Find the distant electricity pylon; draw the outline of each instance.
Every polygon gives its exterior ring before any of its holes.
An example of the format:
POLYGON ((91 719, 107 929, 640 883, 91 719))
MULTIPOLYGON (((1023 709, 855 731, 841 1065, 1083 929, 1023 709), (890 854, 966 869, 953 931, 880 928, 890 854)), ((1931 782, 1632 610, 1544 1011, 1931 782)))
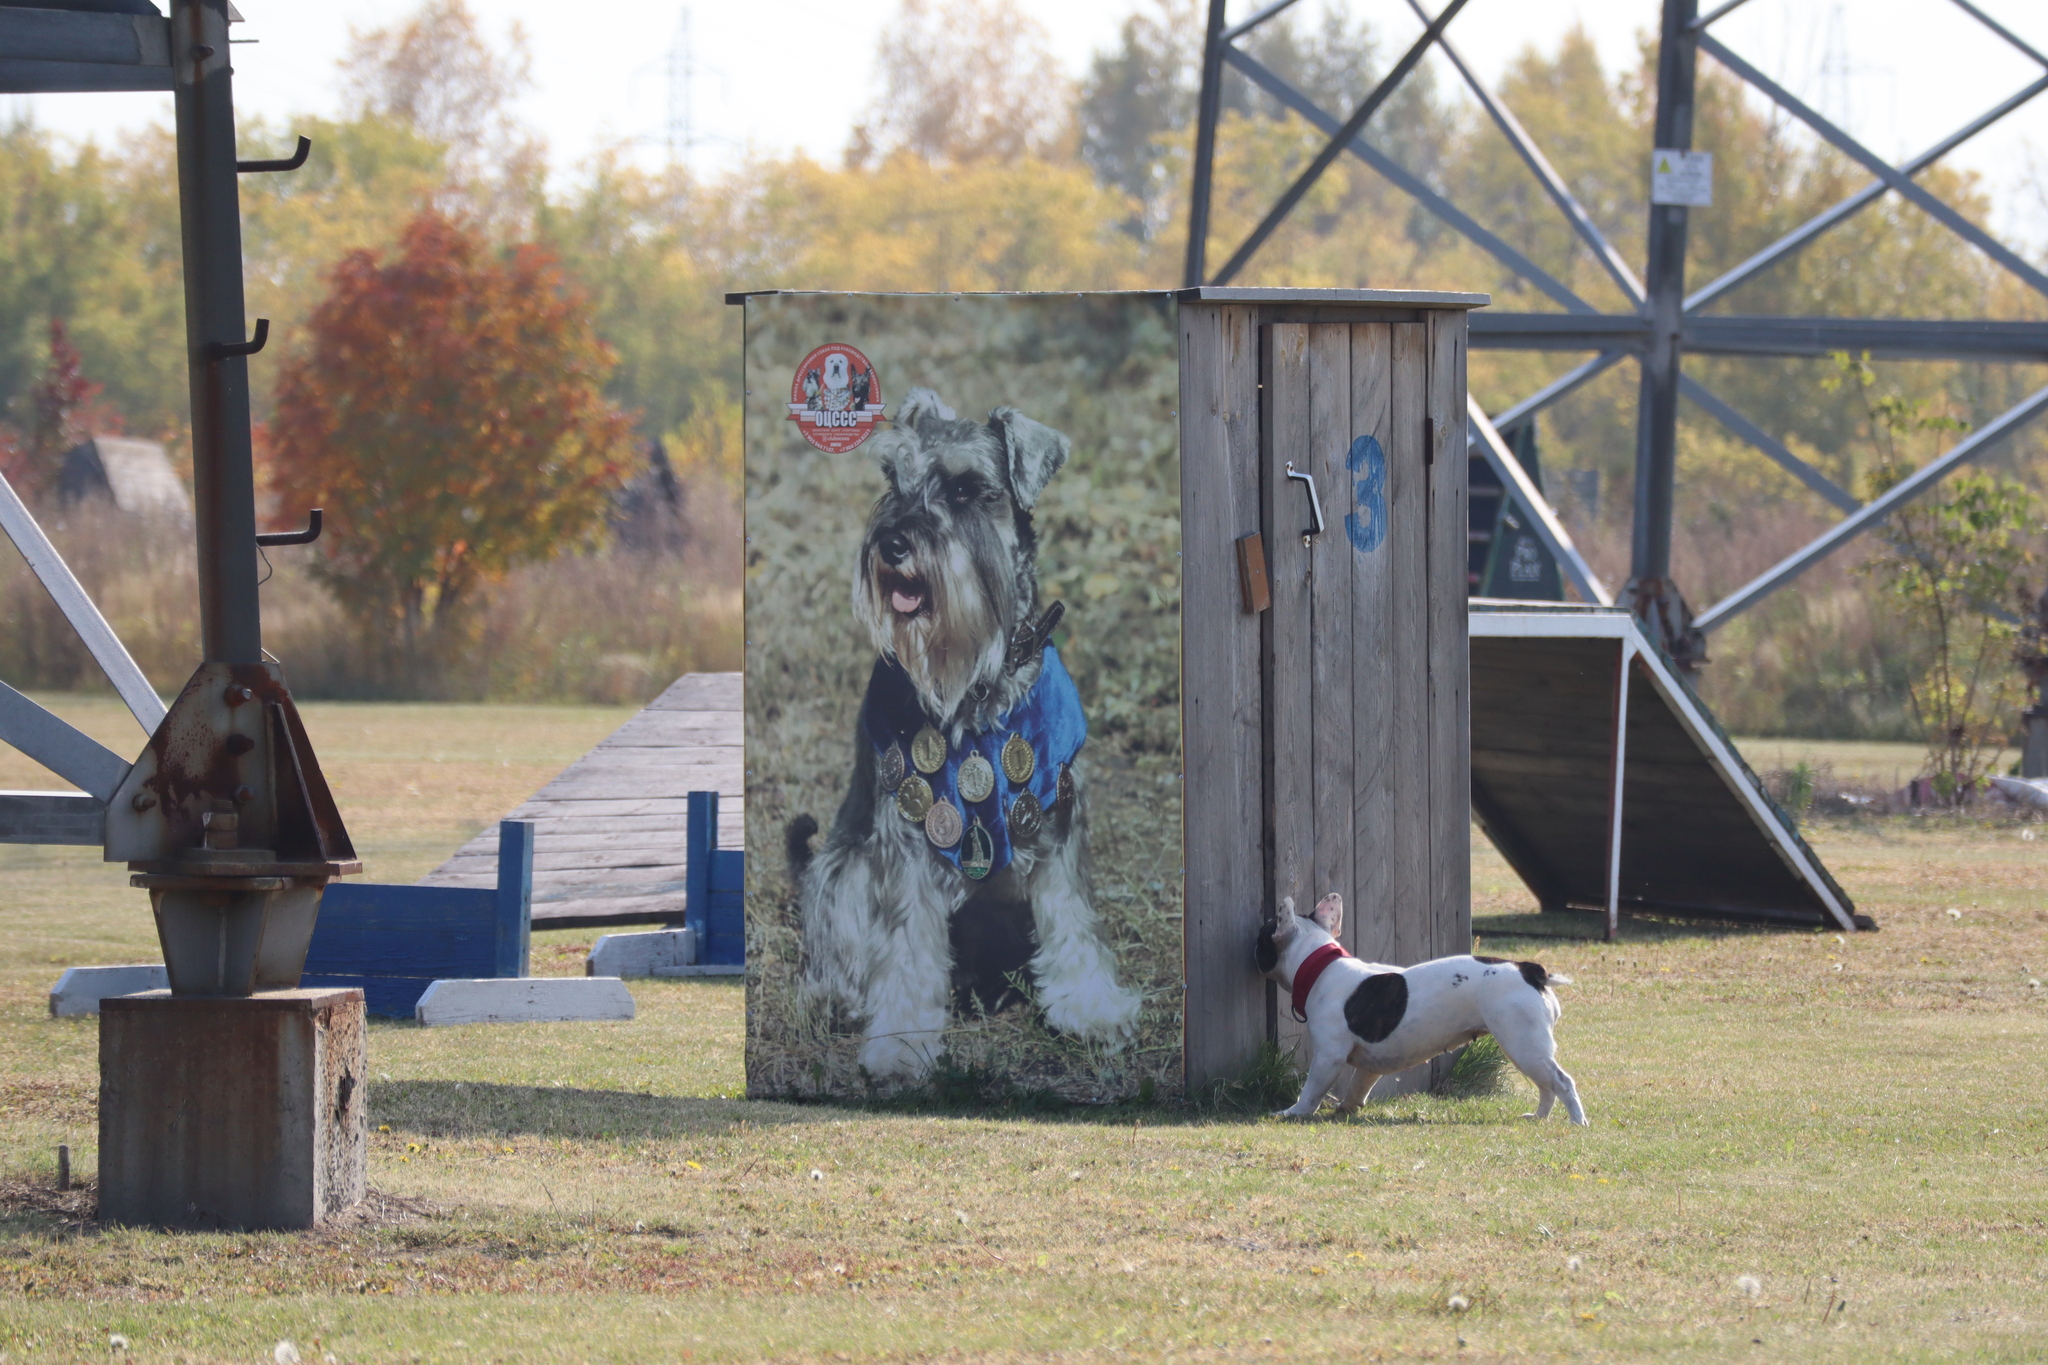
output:
MULTIPOLYGON (((1641 277, 1608 239, 1513 114, 1478 78, 1445 31, 1469 0, 1407 0, 1426 30, 1348 117, 1323 108, 1237 43, 1297 0, 1269 0, 1234 26, 1225 21, 1226 0, 1209 0, 1184 282, 1189 286, 1229 284, 1331 165, 1344 155, 1361 161, 1552 301, 1554 312, 1479 311, 1470 320, 1473 349, 1574 352, 1592 357, 1535 393, 1491 416, 1472 408, 1470 439, 1525 506, 1540 511, 1534 530, 1588 600, 1625 602, 1682 665, 1704 660, 1706 634, 1754 605, 1962 465, 2048 411, 2048 386, 1981 426, 1937 459, 1867 504, 1840 487, 1682 369, 1685 356, 1814 357, 1842 350, 1898 359, 2048 362, 2048 323, 1980 319, 1748 315, 1706 312, 1707 306, 1889 193, 1912 203, 2036 293, 2048 297, 2048 275, 1918 183, 1914 177, 1966 141, 2048 91, 2048 58, 1969 0, 1950 3, 2037 68, 2033 79, 1936 144, 1900 164, 1887 161, 1717 39, 1709 28, 1747 0, 1720 0, 1702 15, 1701 0, 1659 0, 1660 26, 1647 257, 1641 277), (1711 203, 1711 163, 1691 153, 1696 59, 1704 54, 1863 169, 1870 181, 1717 279, 1688 289, 1685 275, 1688 211, 1711 203), (1433 47, 1444 55, 1627 301, 1626 309, 1605 313, 1471 217, 1373 141, 1369 121, 1433 47), (1696 616, 1671 580, 1670 558, 1679 402, 1681 395, 1781 466, 1843 515, 1825 533, 1696 616), (1631 360, 1641 376, 1631 577, 1618 595, 1597 582, 1499 437, 1604 370, 1631 360), (1323 148, 1220 268, 1211 269, 1206 255, 1223 75, 1227 67, 1326 135, 1323 148)), ((1836 5, 1830 15, 1821 67, 1822 101, 1837 95, 1847 115, 1847 63, 1836 5)))
POLYGON ((686 6, 679 10, 677 27, 668 55, 666 141, 667 158, 670 165, 687 164, 694 142, 692 119, 693 91, 695 68, 691 30, 691 10, 686 6))

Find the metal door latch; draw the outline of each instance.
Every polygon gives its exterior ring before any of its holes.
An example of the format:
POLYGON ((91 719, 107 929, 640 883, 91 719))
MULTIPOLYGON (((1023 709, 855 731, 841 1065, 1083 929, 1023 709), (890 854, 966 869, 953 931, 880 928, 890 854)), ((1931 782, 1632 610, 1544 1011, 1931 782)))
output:
POLYGON ((1325 521, 1313 475, 1305 472, 1298 472, 1291 461, 1285 465, 1285 475, 1290 480, 1297 480, 1305 483, 1312 521, 1302 534, 1304 547, 1309 546, 1313 537, 1323 534, 1325 527, 1325 521))

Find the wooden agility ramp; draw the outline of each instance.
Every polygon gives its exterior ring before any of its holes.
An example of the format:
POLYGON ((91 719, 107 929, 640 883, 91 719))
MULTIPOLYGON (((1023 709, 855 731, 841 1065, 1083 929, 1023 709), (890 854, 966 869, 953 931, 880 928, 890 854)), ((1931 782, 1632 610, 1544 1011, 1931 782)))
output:
POLYGON ((1486 834, 1546 909, 1581 908, 1605 912, 1612 938, 1622 910, 1665 916, 1871 929, 1784 812, 1776 806, 1726 734, 1626 609, 1474 599, 1471 604, 1472 808, 1486 834))
MULTIPOLYGON (((680 678, 650 704, 505 818, 535 824, 532 920, 535 927, 684 922, 687 895, 688 794, 694 790, 719 793, 718 844, 723 850, 743 847, 741 673, 692 673, 680 678)), ((488 887, 497 881, 498 834, 495 823, 427 877, 422 885, 488 887)))

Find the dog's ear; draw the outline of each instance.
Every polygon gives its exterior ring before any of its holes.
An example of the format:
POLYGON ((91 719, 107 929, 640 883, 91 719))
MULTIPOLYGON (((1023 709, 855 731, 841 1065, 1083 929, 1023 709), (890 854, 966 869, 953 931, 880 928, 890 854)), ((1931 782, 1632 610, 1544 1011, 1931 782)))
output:
POLYGON ((918 429, 933 421, 951 421, 956 419, 956 413, 941 401, 934 391, 924 387, 915 387, 908 390, 898 408, 893 420, 900 426, 918 429))
POLYGON ((1341 895, 1333 890, 1319 901, 1311 917, 1320 926, 1333 937, 1341 936, 1344 908, 1341 895))
POLYGON ((1067 436, 1027 417, 1013 408, 1001 407, 990 412, 989 426, 1001 443, 1005 452, 1013 500, 1028 511, 1053 475, 1065 464, 1072 443, 1067 436))
POLYGON ((1277 943, 1285 943, 1297 932, 1299 920, 1294 912, 1292 897, 1283 899, 1281 910, 1272 928, 1272 938, 1277 943))

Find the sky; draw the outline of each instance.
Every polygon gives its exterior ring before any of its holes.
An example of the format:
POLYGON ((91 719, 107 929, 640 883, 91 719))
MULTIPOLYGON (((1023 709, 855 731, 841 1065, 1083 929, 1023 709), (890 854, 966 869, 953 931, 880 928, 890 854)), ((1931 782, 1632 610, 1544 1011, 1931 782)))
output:
MULTIPOLYGON (((623 145, 651 163, 660 162, 685 120, 671 117, 674 72, 689 69, 689 161, 706 173, 735 165, 748 153, 800 151, 836 162, 854 121, 872 96, 876 37, 897 11, 900 0, 753 0, 684 4, 671 0, 610 0, 585 7, 554 0, 470 0, 490 32, 521 24, 530 43, 536 86, 522 113, 548 141, 558 167, 572 168, 597 147, 623 145)), ((2044 68, 1984 28, 1951 0, 1750 0, 1713 29, 1731 48, 1845 125, 1874 151, 1896 160, 1919 151, 2043 73, 2044 68)), ((327 114, 338 110, 336 59, 348 46, 349 31, 396 21, 415 8, 415 0, 355 0, 340 5, 294 0, 236 0, 247 20, 235 36, 258 40, 236 54, 237 108, 281 123, 295 112, 327 114)), ((1490 82, 1526 47, 1550 48, 1574 22, 1588 29, 1610 70, 1634 66, 1640 34, 1655 30, 1658 0, 1471 0, 1448 32, 1467 60, 1490 82)), ((2048 94, 1953 154, 1955 163, 1981 172, 1999 198, 1998 229, 2038 248, 2048 244, 2048 206, 2032 186, 2048 173, 2048 94)), ((110 138, 125 128, 170 121, 167 95, 14 96, 15 110, 66 136, 110 138)), ((1140 0, 1021 0, 1046 30, 1056 58, 1078 77, 1095 51, 1115 45, 1120 22, 1140 0)), ((2048 7, 2037 0, 1972 0, 2035 49, 2048 55, 2048 7)), ((1402 0, 1352 0, 1352 11, 1379 27, 1384 51, 1410 42, 1422 25, 1402 0)), ((1232 22, 1254 11, 1252 0, 1231 0, 1232 22)), ((1442 64, 1440 87, 1455 86, 1457 75, 1442 64)), ((1301 11, 1311 17, 1323 0, 1302 0, 1301 11)))

